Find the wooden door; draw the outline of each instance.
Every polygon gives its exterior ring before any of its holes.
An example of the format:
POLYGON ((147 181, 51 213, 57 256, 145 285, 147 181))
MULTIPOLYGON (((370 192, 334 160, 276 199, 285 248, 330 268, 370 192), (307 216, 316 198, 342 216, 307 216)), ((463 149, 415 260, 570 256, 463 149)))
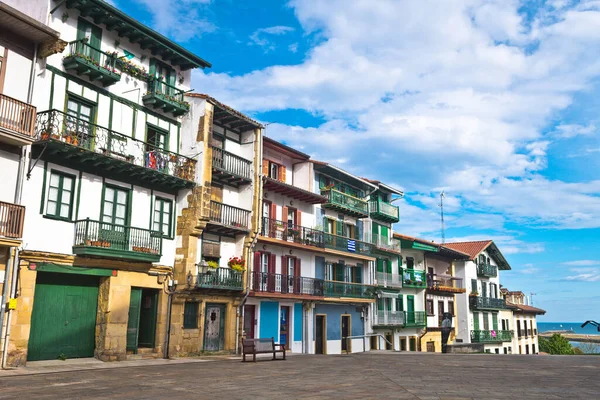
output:
POLYGON ((315 332, 315 354, 326 354, 326 315, 316 315, 315 332))
POLYGON ((285 346, 286 349, 290 350, 290 339, 289 341, 290 335, 290 323, 289 319, 290 315, 290 306, 281 306, 280 311, 280 326, 279 339, 279 343, 285 346))
POLYGON ((70 274, 38 272, 33 307, 31 318, 31 329, 29 338, 27 359, 31 361, 40 360, 55 360, 61 356, 69 358, 91 357, 94 355, 96 322, 98 295, 98 278, 93 276, 70 274))
POLYGON ((204 329, 204 351, 219 351, 223 349, 224 335, 225 305, 219 304, 209 304, 206 305, 206 313, 204 329))
POLYGON ((438 301, 438 326, 441 327, 444 313, 444 302, 442 301, 438 301))
POLYGON ((341 333, 342 347, 341 345, 342 350, 348 353, 351 352, 351 339, 347 339, 348 336, 351 336, 351 315, 342 315, 341 320, 341 333))
POLYGON ((155 348, 156 325, 158 298, 158 291, 151 289, 143 289, 141 299, 140 316, 138 342, 138 346, 140 347, 155 348))
POLYGON ((142 289, 138 288, 131 288, 130 302, 129 309, 127 330, 126 343, 126 349, 132 351, 137 352, 138 346, 140 313, 142 293, 142 289))
POLYGON ((407 323, 412 324, 416 323, 415 322, 414 305, 414 296, 408 294, 407 299, 407 323))
POLYGON ((426 347, 427 345, 427 352, 435 352, 435 342, 427 342, 426 347))
POLYGON ((255 338, 255 322, 256 324, 255 315, 255 305, 244 305, 244 334, 246 338, 255 338))

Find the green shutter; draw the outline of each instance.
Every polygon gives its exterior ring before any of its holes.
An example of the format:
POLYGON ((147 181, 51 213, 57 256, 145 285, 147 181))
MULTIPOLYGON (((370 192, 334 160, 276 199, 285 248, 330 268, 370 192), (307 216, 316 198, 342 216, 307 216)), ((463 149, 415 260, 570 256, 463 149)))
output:
POLYGON ((387 238, 388 238, 389 233, 388 232, 389 230, 387 226, 383 226, 382 224, 381 229, 381 236, 387 238))
POLYGON ((377 258, 377 272, 383 273, 384 272, 384 268, 383 264, 384 260, 379 258, 377 258))
POLYGON ((392 264, 390 260, 388 259, 385 260, 385 263, 386 267, 385 272, 389 274, 393 273, 392 272, 392 264))
POLYGON ((384 309, 384 300, 383 298, 379 298, 378 300, 377 298, 377 308, 379 311, 383 311, 384 309))
POLYGON ((78 21, 77 32, 77 37, 76 35, 77 40, 80 40, 84 38, 85 36, 85 31, 88 26, 89 26, 89 22, 85 20, 80 18, 78 21))
POLYGON ((176 85, 176 75, 175 70, 171 69, 169 69, 168 75, 168 79, 167 83, 172 86, 175 87, 176 85))
POLYGON ((398 256, 398 274, 401 275, 402 275, 403 271, 402 266, 402 256, 398 256))
POLYGON ((335 221, 336 233, 337 236, 343 236, 343 222, 341 221, 335 221))
POLYGON ((345 281, 344 276, 345 265, 343 264, 341 264, 337 263, 339 264, 334 264, 335 272, 335 280, 338 281, 343 282, 345 281))
POLYGON ((471 291, 473 292, 477 292, 477 280, 475 279, 471 279, 471 291))
POLYGON ((373 222, 372 225, 372 233, 373 235, 377 235, 379 231, 378 230, 379 225, 377 223, 373 222))
POLYGON ((353 268, 355 268, 355 272, 354 277, 355 275, 355 279, 354 283, 362 283, 362 264, 357 264, 357 266, 353 268))
POLYGON ((156 71, 156 60, 155 58, 151 58, 149 61, 149 74, 151 77, 155 77, 156 71))
POLYGON ((498 315, 496 313, 492 313, 492 322, 493 330, 498 330, 498 315))
POLYGON ((477 312, 473 312, 473 329, 476 331, 480 330, 479 325, 479 313, 477 312))
POLYGON ((403 302, 403 295, 401 294, 399 294, 396 300, 396 310, 399 311, 404 311, 403 302))

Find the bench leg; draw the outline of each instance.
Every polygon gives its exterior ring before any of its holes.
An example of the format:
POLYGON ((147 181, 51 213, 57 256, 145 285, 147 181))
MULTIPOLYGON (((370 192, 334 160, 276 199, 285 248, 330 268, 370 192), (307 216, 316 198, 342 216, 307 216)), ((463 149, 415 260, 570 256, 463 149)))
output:
POLYGON ((256 352, 254 352, 253 355, 253 362, 256 362, 256 352))
POLYGON ((286 360, 286 353, 284 349, 283 356, 283 360, 286 360))
POLYGON ((243 353, 243 358, 242 362, 246 362, 246 353, 243 353))

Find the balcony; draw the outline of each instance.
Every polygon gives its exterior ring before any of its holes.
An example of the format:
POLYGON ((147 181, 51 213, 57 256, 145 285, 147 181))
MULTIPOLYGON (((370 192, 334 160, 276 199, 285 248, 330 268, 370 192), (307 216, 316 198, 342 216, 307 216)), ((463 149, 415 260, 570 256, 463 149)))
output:
POLYGON ((508 308, 506 304, 505 299, 499 298, 495 298, 476 296, 470 296, 470 304, 471 308, 477 309, 488 310, 499 310, 508 308))
POLYGON ((77 255, 101 257, 132 261, 153 262, 159 262, 162 254, 162 233, 156 232, 145 229, 102 222, 87 219, 75 221, 75 239, 73 247, 73 253, 77 255))
POLYGON ((497 266, 485 263, 481 263, 477 265, 477 276, 480 277, 496 277, 497 275, 497 266))
POLYGON ((460 293, 464 293, 467 291, 463 286, 463 282, 462 278, 458 278, 446 275, 427 274, 427 289, 434 292, 453 293, 451 294, 460 293))
POLYGON ((512 341, 513 335, 513 331, 499 330, 474 330, 470 332, 471 342, 474 343, 493 343, 508 342, 512 341))
POLYGON ((211 233, 227 235, 231 236, 241 233, 246 233, 249 231, 250 217, 250 211, 211 200, 210 203, 209 222, 207 225, 206 230, 211 233))
POLYGON ((402 287, 402 276, 399 274, 388 273, 380 272, 376 273, 377 284, 381 286, 392 287, 402 287))
POLYGON ((11 145, 21 146, 31 144, 33 141, 35 122, 36 108, 29 104, 20 101, 0 93, 0 142, 4 142, 11 145))
POLYGON ((301 277, 288 275, 268 273, 253 271, 251 284, 253 292, 266 293, 273 293, 285 295, 289 297, 300 296, 317 296, 322 297, 324 294, 324 280, 305 277, 301 277))
POLYGON ((403 269, 402 277, 403 279, 403 287, 410 288, 426 288, 427 284, 426 279, 426 275, 425 271, 410 269, 403 269))
POLYGON ((426 319, 427 317, 425 311, 404 311, 405 315, 405 327, 419 327, 426 326, 426 319))
POLYGON ((373 244, 345 237, 335 235, 327 233, 324 233, 324 239, 325 247, 330 249, 352 253, 364 255, 371 255, 373 250, 373 244))
POLYGON ((219 148, 212 145, 212 177, 215 182, 232 186, 237 187, 244 184, 248 184, 252 182, 252 163, 248 160, 219 148))
POLYGON ((259 235, 293 243, 318 247, 325 248, 324 233, 321 231, 292 224, 287 222, 266 218, 263 218, 260 234, 259 235))
POLYGON ((196 161, 192 159, 111 130, 68 115, 58 110, 49 110, 37 114, 33 158, 43 155, 45 159, 86 172, 171 193, 182 188, 192 188, 194 184, 196 161))
POLYGON ((120 81, 121 75, 116 68, 116 56, 107 53, 93 47, 84 41, 80 40, 69 43, 68 54, 63 59, 63 65, 66 70, 81 76, 87 76, 91 82, 98 81, 105 87, 120 81))
POLYGON ((148 83, 148 91, 142 98, 142 102, 147 106, 161 111, 164 113, 171 113, 177 117, 185 114, 189 111, 190 105, 184 98, 184 91, 181 90, 163 81, 156 79, 151 79, 148 83))
POLYGON ((372 234, 372 239, 371 243, 375 245, 379 249, 390 251, 397 253, 399 253, 401 250, 400 242, 396 240, 392 240, 391 238, 377 234, 372 234))
POLYGON ((389 203, 378 200, 371 200, 369 203, 369 209, 371 218, 381 221, 393 223, 399 222, 399 207, 393 205, 389 203))
POLYGON ((405 326, 405 311, 378 310, 374 317, 373 326, 380 326, 401 327, 405 326))
POLYGON ((294 185, 288 184, 280 180, 271 178, 267 176, 263 176, 262 180, 263 182, 263 190, 276 193, 311 204, 321 204, 327 202, 328 198, 319 194, 303 189, 294 185))
POLYGON ((243 272, 233 270, 229 268, 216 268, 214 269, 206 267, 202 272, 198 274, 197 281, 197 288, 225 290, 238 291, 243 290, 243 272))
POLYGON ((13 204, 0 201, 0 237, 12 238, 13 239, 18 239, 22 238, 25 212, 25 207, 20 205, 13 204))
POLYGON ((357 218, 364 218, 368 217, 368 203, 364 200, 333 189, 330 189, 322 191, 322 195, 326 196, 328 200, 323 206, 357 218))
POLYGON ((345 297, 365 299, 374 299, 374 291, 372 286, 368 285, 336 281, 324 281, 324 297, 345 297))

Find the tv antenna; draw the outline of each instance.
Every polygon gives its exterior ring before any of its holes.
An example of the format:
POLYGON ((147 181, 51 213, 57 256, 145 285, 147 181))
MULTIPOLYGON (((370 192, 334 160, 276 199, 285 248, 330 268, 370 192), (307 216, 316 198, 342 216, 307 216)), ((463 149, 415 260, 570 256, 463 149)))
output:
POLYGON ((441 209, 441 228, 442 244, 446 243, 445 242, 445 224, 444 219, 443 202, 444 197, 445 199, 445 194, 443 189, 440 194, 440 202, 439 206, 441 209))
POLYGON ((530 294, 531 302, 531 306, 535 305, 533 303, 533 296, 537 294, 532 292, 530 294))

